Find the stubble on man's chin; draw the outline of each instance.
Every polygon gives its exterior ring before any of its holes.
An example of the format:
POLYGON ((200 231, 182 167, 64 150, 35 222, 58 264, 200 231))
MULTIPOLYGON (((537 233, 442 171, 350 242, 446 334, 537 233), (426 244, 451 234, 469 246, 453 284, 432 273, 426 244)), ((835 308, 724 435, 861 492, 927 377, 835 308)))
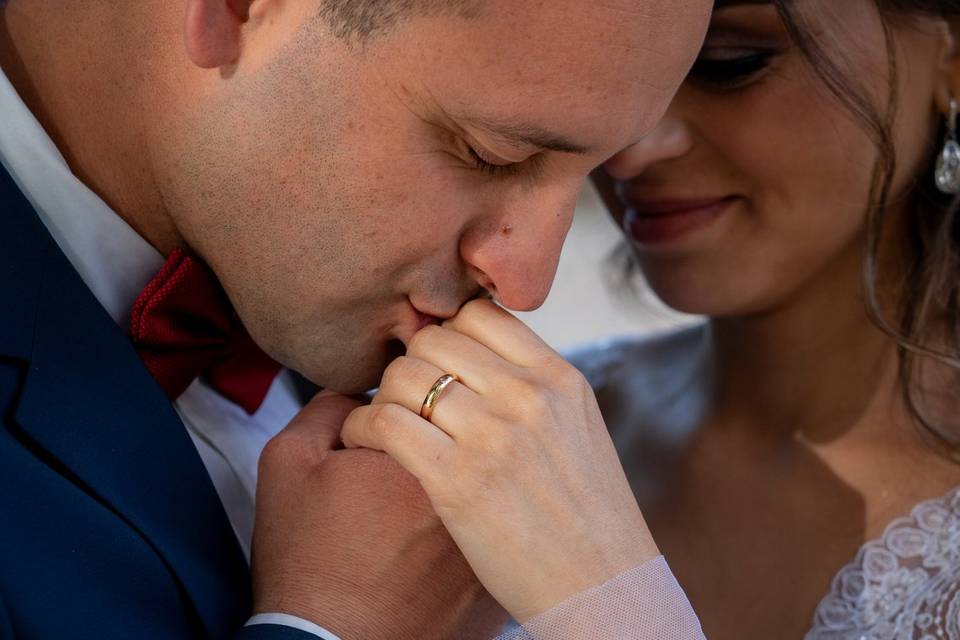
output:
POLYGON ((366 344, 332 350, 328 348, 314 351, 315 359, 290 359, 295 363, 289 366, 302 376, 319 387, 347 395, 363 394, 379 386, 385 369, 392 361, 406 353, 406 348, 400 340, 391 340, 378 345, 366 344))

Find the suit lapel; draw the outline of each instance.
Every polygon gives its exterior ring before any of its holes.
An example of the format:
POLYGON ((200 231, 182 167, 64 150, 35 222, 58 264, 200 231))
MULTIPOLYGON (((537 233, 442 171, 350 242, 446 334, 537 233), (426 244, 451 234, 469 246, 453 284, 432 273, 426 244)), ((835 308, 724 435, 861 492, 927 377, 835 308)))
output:
POLYGON ((240 548, 206 471, 178 416, 139 360, 126 337, 90 293, 8 175, 0 169, 0 298, 7 306, 0 318, 0 354, 26 362, 27 374, 14 420, 24 434, 66 468, 74 481, 126 521, 156 550, 181 584, 211 637, 231 637, 250 610, 249 576, 240 548))

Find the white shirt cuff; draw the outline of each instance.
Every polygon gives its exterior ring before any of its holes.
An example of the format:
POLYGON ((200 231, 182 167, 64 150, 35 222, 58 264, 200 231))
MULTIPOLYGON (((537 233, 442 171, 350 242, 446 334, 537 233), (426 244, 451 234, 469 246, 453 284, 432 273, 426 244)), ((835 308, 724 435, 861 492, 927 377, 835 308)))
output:
POLYGON ((298 617, 287 614, 279 613, 265 613, 252 616, 247 622, 245 626, 249 626, 265 624, 285 626, 297 629, 314 635, 323 640, 341 640, 338 636, 327 630, 311 622, 298 617))

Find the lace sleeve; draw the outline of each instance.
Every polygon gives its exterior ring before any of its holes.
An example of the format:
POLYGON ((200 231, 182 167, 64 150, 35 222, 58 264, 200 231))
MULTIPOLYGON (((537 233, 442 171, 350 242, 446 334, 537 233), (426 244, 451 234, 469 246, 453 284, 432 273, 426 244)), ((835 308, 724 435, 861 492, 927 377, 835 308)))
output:
POLYGON ((521 627, 504 633, 494 640, 705 640, 700 624, 682 589, 671 572, 663 556, 624 573, 599 586, 576 595, 553 609, 528 621, 521 627))

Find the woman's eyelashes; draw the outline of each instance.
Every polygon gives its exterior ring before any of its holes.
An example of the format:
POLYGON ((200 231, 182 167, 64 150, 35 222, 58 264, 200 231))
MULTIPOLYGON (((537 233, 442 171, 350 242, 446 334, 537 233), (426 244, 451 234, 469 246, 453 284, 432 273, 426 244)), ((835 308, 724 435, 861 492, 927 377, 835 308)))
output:
POLYGON ((699 84, 720 89, 732 89, 744 86, 769 67, 776 55, 776 51, 765 49, 704 49, 690 71, 689 79, 699 84))

